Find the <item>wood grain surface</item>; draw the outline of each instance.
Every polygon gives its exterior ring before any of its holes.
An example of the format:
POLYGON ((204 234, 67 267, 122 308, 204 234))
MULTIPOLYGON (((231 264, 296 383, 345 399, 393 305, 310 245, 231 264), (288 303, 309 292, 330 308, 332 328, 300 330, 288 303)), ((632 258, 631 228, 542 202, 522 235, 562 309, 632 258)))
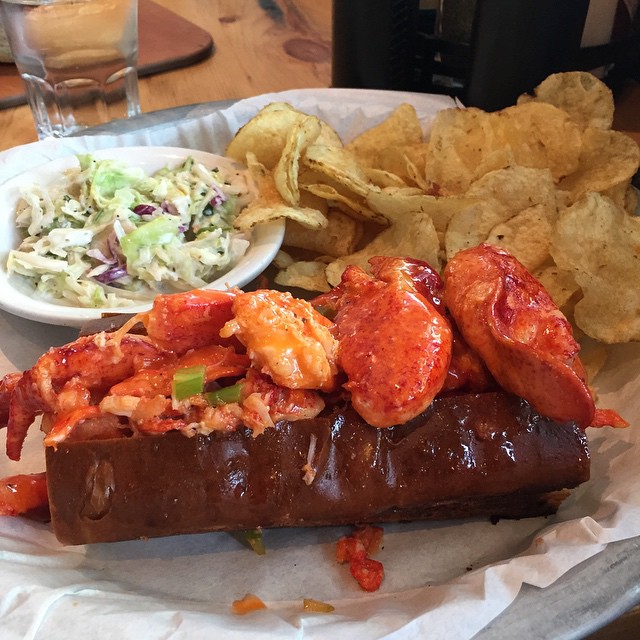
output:
MULTIPOLYGON (((139 28, 138 59, 138 73, 140 77, 189 65, 202 60, 211 54, 214 49, 214 43, 209 32, 151 0, 139 0, 138 21, 139 28)), ((25 88, 15 65, 10 63, 0 64, 0 109, 25 104, 26 100, 25 88)))
MULTIPOLYGON (((140 97, 143 112, 208 101, 241 98, 267 92, 310 87, 327 87, 330 83, 331 0, 154 0, 159 4, 210 33, 216 48, 216 54, 196 64, 140 79, 140 97)), ((29 107, 21 106, 0 110, 0 150, 37 140, 29 107)))

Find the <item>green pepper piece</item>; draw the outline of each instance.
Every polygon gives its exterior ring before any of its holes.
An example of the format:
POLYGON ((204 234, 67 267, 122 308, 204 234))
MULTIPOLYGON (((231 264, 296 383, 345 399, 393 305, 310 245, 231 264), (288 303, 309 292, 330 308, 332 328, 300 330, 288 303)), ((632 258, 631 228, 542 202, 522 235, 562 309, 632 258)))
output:
POLYGON ((241 400, 242 383, 236 383, 236 384, 209 392, 208 391, 205 395, 206 400, 213 406, 219 406, 225 404, 237 402, 241 400))
POLYGON ((182 400, 192 396, 202 393, 204 389, 206 369, 205 365, 196 365, 179 369, 174 373, 172 381, 172 395, 177 400, 182 400))
POLYGON ((252 550, 259 555, 264 555, 266 551, 263 540, 262 529, 246 530, 245 533, 245 537, 252 550))

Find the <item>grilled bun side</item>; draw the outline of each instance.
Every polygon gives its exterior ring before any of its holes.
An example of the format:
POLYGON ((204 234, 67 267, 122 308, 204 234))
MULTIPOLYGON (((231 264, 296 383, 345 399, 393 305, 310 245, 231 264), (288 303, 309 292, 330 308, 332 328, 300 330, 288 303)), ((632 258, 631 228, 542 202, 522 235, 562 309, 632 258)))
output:
POLYGON ((46 450, 47 477, 52 523, 56 535, 63 544, 81 544, 214 531, 227 531, 257 528, 311 526, 472 517, 527 517, 554 513, 569 490, 589 479, 590 460, 586 434, 574 422, 558 423, 539 415, 526 401, 504 392, 439 396, 426 411, 408 423, 384 429, 371 428, 349 407, 333 408, 315 419, 280 423, 255 438, 248 429, 188 437, 177 431, 162 435, 86 441, 66 441, 46 450))

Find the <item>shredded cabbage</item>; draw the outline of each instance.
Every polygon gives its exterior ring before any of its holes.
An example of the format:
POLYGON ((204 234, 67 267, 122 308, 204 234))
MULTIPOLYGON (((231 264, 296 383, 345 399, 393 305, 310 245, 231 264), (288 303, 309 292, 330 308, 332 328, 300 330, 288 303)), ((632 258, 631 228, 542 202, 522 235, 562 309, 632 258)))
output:
POLYGON ((117 160, 100 160, 88 154, 77 156, 79 168, 69 171, 61 182, 48 189, 36 184, 24 191, 16 216, 16 224, 24 233, 20 246, 8 254, 7 271, 29 278, 42 296, 86 307, 126 306, 160 293, 184 290, 203 286, 223 274, 245 253, 249 243, 246 237, 233 229, 233 219, 254 194, 246 172, 224 163, 213 171, 190 157, 176 167, 166 167, 152 175, 117 160))

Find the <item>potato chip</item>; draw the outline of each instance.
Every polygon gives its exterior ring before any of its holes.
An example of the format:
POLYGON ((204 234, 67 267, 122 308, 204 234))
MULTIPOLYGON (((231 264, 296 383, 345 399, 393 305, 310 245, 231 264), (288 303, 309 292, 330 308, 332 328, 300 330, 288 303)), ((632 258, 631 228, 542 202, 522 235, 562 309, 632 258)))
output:
MULTIPOLYGON (((275 102, 265 106, 239 130, 226 148, 225 155, 244 163, 247 153, 251 152, 255 155, 258 161, 269 169, 273 169, 279 160, 286 143, 288 133, 299 119, 307 116, 287 103, 275 102)), ((316 142, 329 146, 343 146, 339 136, 328 124, 321 121, 321 131, 316 142)))
POLYGON ((493 133, 490 121, 490 114, 476 108, 460 109, 456 108, 439 111, 434 118, 430 134, 429 144, 425 158, 425 179, 428 184, 448 195, 461 194, 465 192, 473 180, 477 177, 475 170, 486 154, 493 150, 493 133))
POLYGON ((295 121, 288 133, 282 153, 273 171, 273 175, 276 187, 286 202, 291 205, 298 205, 300 200, 300 193, 298 183, 299 166, 300 158, 309 145, 317 139, 321 130, 321 123, 318 118, 310 116, 302 116, 295 121))
POLYGON ((509 145, 495 148, 486 154, 474 169, 474 180, 477 180, 488 173, 510 167, 518 164, 515 155, 514 151, 509 145))
POLYGON ((279 271, 274 280, 276 284, 286 287, 295 287, 316 292, 327 292, 331 288, 327 280, 325 273, 325 263, 314 261, 298 261, 290 264, 283 270, 279 271))
POLYGON ((343 272, 347 265, 354 264, 368 271, 369 267, 368 261, 370 257, 379 256, 387 256, 410 257, 426 261, 438 271, 440 267, 440 248, 437 234, 430 217, 425 213, 416 213, 405 218, 402 224, 393 224, 379 234, 361 250, 350 255, 338 259, 327 266, 326 271, 327 280, 333 287, 339 283, 343 272))
POLYGON ((493 228, 497 225, 510 219, 515 214, 496 200, 476 200, 471 204, 454 213, 444 235, 444 246, 446 259, 450 260, 455 254, 464 249, 476 246, 486 240, 493 228))
POLYGON ((498 245, 513 253, 530 270, 538 267, 547 259, 551 232, 557 209, 554 183, 549 170, 516 166, 489 172, 474 182, 467 191, 468 202, 476 205, 465 208, 453 217, 445 234, 445 249, 448 260, 460 250, 484 242, 498 245))
POLYGON ((379 167, 379 156, 385 149, 422 142, 422 129, 415 108, 406 102, 399 106, 381 123, 368 129, 345 146, 357 158, 364 167, 379 167))
POLYGON ((612 92, 605 83, 591 73, 579 71, 551 74, 534 89, 533 96, 525 95, 518 98, 518 104, 534 100, 551 104, 567 112, 574 121, 583 129, 590 127, 605 129, 611 128, 614 114, 614 101, 612 92))
POLYGON ((463 194, 471 183, 488 172, 506 167, 514 163, 526 167, 549 169, 555 181, 574 171, 578 165, 581 142, 579 128, 564 111, 546 103, 527 103, 490 113, 476 108, 443 110, 436 115, 431 133, 425 169, 427 183, 438 186, 444 194, 463 194))
POLYGON ((395 174, 388 171, 376 168, 369 168, 365 167, 364 172, 368 179, 375 185, 381 188, 392 187, 404 187, 408 185, 402 178, 395 174))
POLYGON ((386 148, 380 151, 377 160, 378 163, 377 168, 386 171, 395 175, 402 179, 405 183, 418 186, 426 191, 429 187, 425 177, 425 161, 428 147, 428 143, 424 142, 410 145, 399 145, 386 148))
POLYGON ((270 204, 267 206, 261 206, 254 202, 242 211, 234 222, 234 228, 241 230, 246 231, 252 228, 257 224, 276 220, 284 218, 293 220, 311 230, 317 230, 323 228, 327 223, 326 217, 320 212, 314 209, 299 207, 293 207, 284 203, 280 204, 270 204))
POLYGON ((309 233, 307 228, 293 221, 287 221, 283 245, 292 247, 330 256, 336 258, 353 253, 356 249, 363 233, 362 226, 358 221, 336 209, 331 209, 327 215, 328 223, 326 227, 318 230, 313 233, 309 233))
POLYGON ((288 253, 281 248, 276 254, 272 262, 273 265, 279 269, 284 269, 294 263, 295 259, 288 253))
POLYGON ((245 231, 253 228, 256 224, 283 218, 288 218, 296 221, 310 229, 318 229, 327 226, 327 219, 323 212, 316 209, 301 207, 293 207, 284 202, 276 187, 272 173, 263 165, 257 161, 254 155, 250 153, 247 156, 247 166, 258 188, 258 196, 246 206, 236 217, 234 221, 234 228, 245 231))
POLYGON ((597 193, 588 193, 585 197, 560 214, 552 242, 551 253, 557 265, 562 269, 571 271, 582 290, 583 296, 575 305, 574 316, 576 324, 589 336, 606 343, 613 343, 640 340, 640 289, 636 286, 640 279, 640 218, 628 215, 610 200, 597 193))
POLYGON ((405 182, 409 181, 409 176, 407 171, 404 147, 391 147, 384 150, 384 153, 379 156, 378 163, 375 168, 397 176, 405 182))
POLYGON ((603 192, 622 183, 626 186, 637 171, 640 164, 640 148, 634 140, 622 132, 598 129, 591 127, 584 131, 582 148, 578 168, 559 183, 559 188, 569 192, 572 203, 576 201, 589 191, 603 192))
POLYGON ((550 220, 555 217, 555 207, 551 212, 543 205, 537 204, 521 211, 505 222, 497 224, 491 231, 486 239, 487 243, 501 247, 506 250, 519 260, 529 271, 533 271, 542 265, 549 257, 549 250, 553 228, 550 220))
POLYGON ((329 148, 321 146, 312 145, 305 156, 305 164, 316 165, 312 167, 306 166, 300 175, 299 187, 328 200, 330 204, 339 208, 349 215, 361 220, 370 220, 378 224, 387 226, 388 222, 383 216, 371 211, 367 206, 364 198, 367 193, 379 191, 380 187, 372 183, 350 152, 338 149, 334 155, 329 148), (308 161, 309 156, 312 160, 308 161))
POLYGON ((416 213, 427 213, 430 217, 438 234, 443 235, 451 219, 456 212, 466 208, 476 201, 471 198, 451 196, 452 197, 437 197, 425 194, 419 190, 404 188, 388 188, 378 192, 368 195, 367 203, 373 210, 383 215, 393 223, 402 224, 405 218, 416 213))
POLYGON ((287 134, 300 116, 299 112, 287 103, 278 102, 267 105, 243 126, 239 130, 226 148, 225 155, 235 159, 240 162, 244 162, 248 152, 252 153, 260 163, 271 169, 275 166, 280 157, 286 141, 287 134))
POLYGON ((494 148, 508 146, 511 150, 516 163, 522 166, 545 169, 549 168, 556 182, 577 169, 582 145, 580 128, 565 111, 550 104, 539 102, 529 102, 506 108, 491 114, 494 133, 494 148))
POLYGON ((534 276, 538 279, 552 298, 556 305, 561 309, 565 309, 568 305, 572 305, 577 295, 581 295, 580 287, 577 283, 571 271, 564 270, 553 264, 544 267, 534 272, 534 276))
POLYGON ((313 171, 326 177, 345 188, 363 198, 373 190, 378 190, 376 186, 371 183, 363 169, 358 163, 355 157, 346 149, 328 146, 316 143, 311 145, 306 151, 304 158, 304 165, 313 171))
POLYGON ((374 222, 383 226, 387 226, 389 221, 385 216, 371 210, 363 199, 353 195, 346 195, 340 191, 334 186, 327 184, 302 184, 301 187, 318 197, 324 198, 334 206, 338 207, 348 215, 362 221, 368 220, 374 222))
POLYGON ((552 211, 556 206, 556 190, 551 172, 547 169, 534 168, 515 165, 506 168, 492 171, 487 173, 471 184, 465 195, 470 198, 487 199, 494 199, 505 206, 507 210, 517 213, 531 206, 539 204, 552 211))

